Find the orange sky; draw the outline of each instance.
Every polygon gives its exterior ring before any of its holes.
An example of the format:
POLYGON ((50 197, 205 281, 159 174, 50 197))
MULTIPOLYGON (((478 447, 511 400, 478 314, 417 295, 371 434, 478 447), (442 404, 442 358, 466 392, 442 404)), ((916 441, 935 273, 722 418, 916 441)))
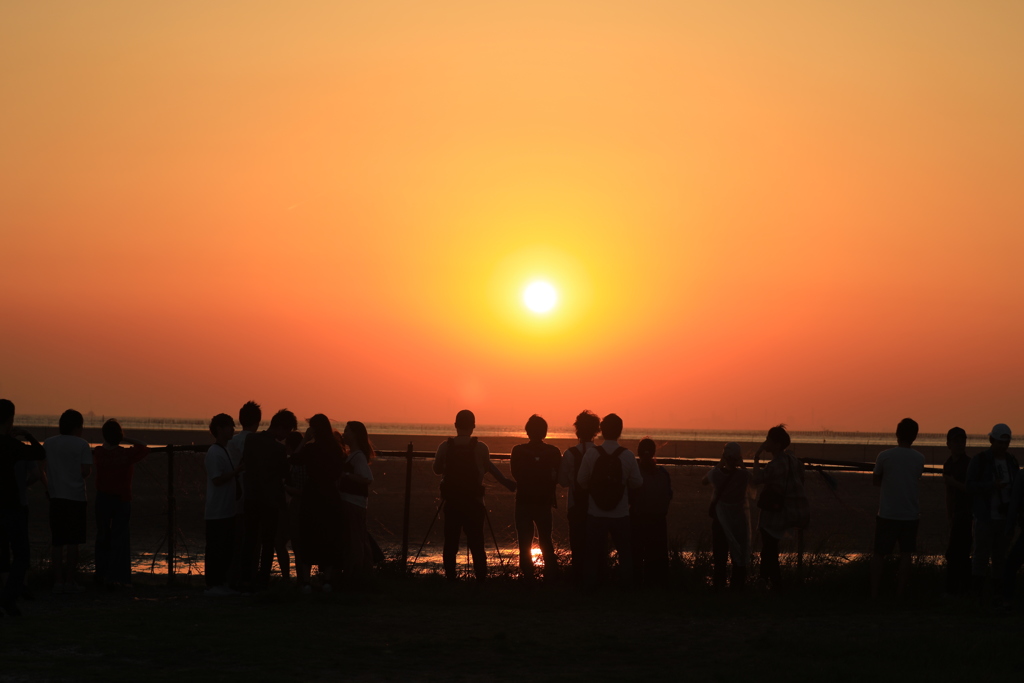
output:
POLYGON ((534 410, 563 426, 583 407, 622 414, 628 426, 761 429, 783 420, 796 429, 888 430, 909 414, 928 432, 958 424, 976 433, 1004 420, 1024 433, 1020 254, 1024 245, 1024 41, 1023 2, 521 2, 125 2, 6 2, 0 9, 0 231, 6 251, 0 281, 10 298, 0 343, 0 392, 26 413, 53 413, 70 406, 108 415, 205 416, 256 398, 265 406, 367 421, 448 422, 459 407, 474 408, 481 423, 521 423, 534 410), (560 289, 559 308, 542 318, 523 309, 519 292, 538 277, 560 289))

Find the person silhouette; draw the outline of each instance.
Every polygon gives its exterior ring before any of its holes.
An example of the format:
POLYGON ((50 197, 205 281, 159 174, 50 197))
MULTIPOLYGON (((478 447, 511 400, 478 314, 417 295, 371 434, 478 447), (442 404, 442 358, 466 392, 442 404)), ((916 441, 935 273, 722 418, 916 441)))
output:
POLYGON ((95 572, 96 582, 110 589, 131 586, 131 567, 130 534, 132 487, 135 465, 149 454, 149 448, 141 441, 124 435, 121 425, 115 419, 108 419, 102 427, 103 443, 93 449, 93 459, 96 472, 95 489, 96 493, 95 512, 97 526, 95 572), (126 442, 131 448, 123 447, 126 442))
POLYGON ((966 453, 967 436, 966 431, 958 426, 948 430, 946 444, 951 454, 943 465, 943 478, 945 485, 945 495, 947 516, 949 524, 949 535, 947 549, 945 554, 946 566, 946 592, 951 595, 963 595, 969 592, 971 579, 971 551, 973 540, 971 497, 967 490, 966 481, 970 458, 966 453))
MULTIPOLYGON (((234 481, 240 496, 237 502, 232 555, 234 561, 229 570, 229 582, 240 588, 247 580, 245 573, 248 569, 247 563, 242 561, 245 550, 245 473, 240 470, 234 481)), ((262 419, 261 405, 251 400, 241 406, 238 415, 238 423, 242 428, 231 438, 226 447, 230 460, 238 467, 243 462, 245 441, 250 435, 258 432, 262 419)))
POLYGON ((638 583, 649 585, 666 582, 668 571, 668 541, 667 518, 670 503, 673 498, 671 478, 668 471, 656 461, 656 444, 651 438, 644 438, 639 442, 637 451, 638 465, 642 478, 642 486, 629 492, 631 536, 635 577, 638 583))
POLYGON ((276 548, 277 529, 285 499, 285 483, 289 476, 288 451, 283 442, 297 427, 297 419, 291 411, 283 409, 274 414, 267 430, 248 435, 244 444, 242 462, 245 474, 244 522, 245 528, 245 548, 243 560, 247 563, 246 578, 251 586, 258 589, 268 588, 271 570, 276 548))
POLYGON ((967 479, 967 489, 971 493, 974 522, 974 550, 972 558, 972 588, 981 599, 991 560, 993 588, 997 601, 1005 592, 1003 582, 1009 535, 1015 522, 1010 516, 1009 509, 1013 484, 1019 473, 1019 465, 1014 455, 1008 451, 1012 437, 1011 428, 1003 423, 994 426, 989 435, 990 447, 972 458, 968 466, 967 479))
POLYGON ((460 410, 456 416, 455 423, 456 435, 439 445, 433 463, 433 472, 442 476, 440 488, 443 501, 444 527, 443 564, 446 578, 451 581, 457 580, 457 557, 461 536, 464 530, 473 561, 474 572, 478 581, 484 581, 488 574, 483 529, 486 516, 483 480, 484 474, 489 473, 510 491, 516 491, 516 484, 501 473, 490 459, 488 446, 471 435, 476 428, 475 416, 470 410, 460 410))
POLYGON ((779 556, 779 546, 789 530, 806 526, 809 519, 807 501, 803 488, 804 476, 803 465, 790 449, 791 439, 783 424, 770 429, 763 444, 755 452, 751 478, 754 485, 764 485, 758 500, 759 515, 758 524, 762 545, 760 557, 761 561, 761 578, 766 581, 772 590, 782 590, 782 577, 779 556), (762 469, 759 456, 765 452, 773 457, 762 469))
POLYGON ((877 456, 873 474, 873 485, 880 487, 879 508, 876 523, 875 545, 871 563, 871 596, 877 599, 883 568, 883 560, 891 554, 898 542, 900 550, 900 559, 897 590, 900 595, 904 593, 910 574, 920 518, 919 481, 924 469, 925 460, 923 455, 911 447, 918 434, 918 422, 906 417, 896 428, 897 447, 884 451, 877 456))
POLYGON ((21 612, 15 602, 22 592, 24 579, 30 564, 30 546, 28 530, 28 505, 22 494, 25 483, 24 471, 19 471, 19 463, 43 460, 47 456, 44 447, 26 430, 14 427, 15 404, 7 399, 0 399, 0 529, 11 551, 11 558, 6 580, 0 591, 0 608, 10 616, 20 616, 21 612))
POLYGON ((53 594, 79 593, 85 590, 78 580, 79 546, 87 540, 87 497, 86 480, 92 473, 92 451, 88 443, 82 436, 84 429, 84 417, 78 410, 68 409, 59 417, 59 434, 48 438, 43 444, 46 451, 46 479, 49 498, 52 557, 52 565, 55 579, 53 594))
POLYGON ((732 571, 729 585, 732 590, 742 590, 746 580, 750 556, 750 523, 747 493, 750 477, 749 472, 744 468, 741 448, 738 443, 730 442, 725 445, 720 462, 706 474, 702 481, 704 485, 710 484, 714 490, 709 512, 711 518, 713 555, 713 571, 712 586, 717 591, 725 587, 729 572, 728 561, 731 555, 732 571))
POLYGON ((345 453, 334 433, 331 422, 325 414, 317 414, 308 419, 309 426, 298 449, 291 457, 291 466, 304 468, 304 480, 300 497, 297 567, 303 565, 302 592, 309 592, 308 572, 305 568, 316 564, 324 580, 321 588, 326 592, 331 591, 342 561, 342 494, 337 485, 345 470, 345 453))
POLYGON ((585 454, 600 430, 600 417, 591 411, 583 410, 576 418, 573 426, 579 443, 566 449, 562 457, 559 473, 559 485, 568 489, 567 514, 573 580, 580 584, 584 582, 587 562, 586 545, 586 533, 589 504, 589 493, 578 483, 578 473, 585 454))
POLYGON ((237 595, 237 591, 228 586, 229 574, 232 564, 240 559, 235 554, 235 528, 237 521, 236 511, 241 499, 241 488, 239 480, 242 471, 240 464, 232 459, 227 445, 235 433, 235 424, 233 418, 224 412, 212 417, 208 428, 215 441, 207 450, 204 461, 206 474, 205 525, 205 558, 204 577, 206 588, 204 595, 208 597, 219 597, 237 595))
POLYGON ((370 489, 373 479, 370 463, 375 455, 365 424, 358 421, 348 421, 341 437, 348 450, 339 484, 342 502, 343 571, 347 581, 366 579, 372 563, 372 555, 367 528, 367 513, 370 489))
POLYGON ((548 431, 548 423, 536 413, 530 417, 524 427, 530 442, 513 446, 510 457, 511 473, 516 482, 515 523, 519 548, 519 565, 522 576, 528 579, 534 576, 532 549, 535 525, 539 545, 543 556, 545 578, 553 578, 557 569, 557 562, 552 539, 552 508, 556 505, 555 486, 558 478, 561 456, 558 448, 543 441, 548 431))
POLYGON ((592 587, 598 584, 602 570, 607 560, 607 541, 609 534, 616 549, 620 577, 624 584, 633 581, 633 568, 628 489, 637 489, 644 483, 634 454, 618 443, 623 429, 623 421, 618 415, 611 413, 602 418, 601 424, 602 446, 591 445, 584 456, 578 476, 579 484, 589 491, 587 530, 587 544, 589 559, 588 582, 592 587))

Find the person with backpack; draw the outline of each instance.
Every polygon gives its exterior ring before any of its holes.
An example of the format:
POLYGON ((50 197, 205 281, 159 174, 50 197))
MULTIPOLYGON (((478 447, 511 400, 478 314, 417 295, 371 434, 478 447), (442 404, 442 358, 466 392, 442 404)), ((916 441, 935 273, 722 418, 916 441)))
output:
POLYGON ((709 510, 712 529, 713 567, 712 588, 718 592, 724 588, 729 574, 728 561, 731 554, 732 572, 729 587, 733 590, 742 590, 746 580, 750 556, 750 525, 747 493, 750 477, 743 465, 741 447, 737 442, 726 443, 720 462, 706 474, 701 483, 712 486, 714 491, 709 510))
POLYGON ((511 473, 516 482, 515 523, 519 548, 519 564, 522 577, 531 580, 534 575, 532 549, 535 525, 539 545, 543 556, 545 578, 552 578, 557 570, 557 562, 552 539, 552 508, 556 506, 555 489, 560 467, 561 455, 557 447, 543 442, 549 428, 545 419, 535 414, 530 417, 524 427, 530 442, 513 446, 510 457, 511 473))
POLYGON ((760 558, 761 578, 766 581, 772 590, 777 591, 782 588, 779 546, 789 530, 805 528, 809 521, 808 502, 803 488, 804 478, 804 467, 789 448, 791 440, 784 424, 769 429, 765 442, 755 452, 751 478, 754 486, 763 485, 757 504, 759 509, 758 528, 762 543, 760 558), (761 466, 760 457, 765 451, 773 457, 765 466, 761 466))
POLYGON ((607 559, 607 539, 610 534, 617 553, 620 576, 624 582, 629 582, 633 576, 630 530, 628 489, 636 489, 642 487, 643 479, 633 453, 618 443, 623 427, 622 419, 612 412, 604 417, 600 424, 603 441, 602 446, 590 446, 583 458, 578 476, 579 484, 589 491, 587 530, 587 544, 589 560, 588 582, 593 586, 598 583, 600 572, 607 559))
POLYGON ((651 438, 643 438, 638 445, 638 467, 642 477, 642 486, 629 492, 629 511, 635 579, 638 583, 649 585, 665 582, 668 572, 668 547, 667 514, 673 495, 670 475, 664 467, 657 464, 655 456, 657 446, 651 438))
POLYGON ((443 563, 446 578, 451 581, 457 580, 457 557, 461 535, 464 531, 473 560, 474 572, 478 582, 488 577, 483 528, 486 517, 486 510, 483 500, 484 495, 483 476, 488 472, 511 492, 516 491, 516 483, 503 475, 491 461, 487 445, 472 436, 475 426, 475 416, 470 410, 461 410, 455 420, 456 436, 445 441, 438 447, 433 464, 434 473, 442 476, 440 488, 444 509, 444 532, 443 563))
POLYGON ((578 443, 565 451, 562 457, 559 473, 559 485, 568 489, 567 502, 567 516, 573 581, 582 584, 585 578, 586 554, 586 529, 589 504, 589 494, 578 482, 578 474, 584 456, 600 429, 600 418, 590 410, 584 410, 576 418, 574 425, 578 443))

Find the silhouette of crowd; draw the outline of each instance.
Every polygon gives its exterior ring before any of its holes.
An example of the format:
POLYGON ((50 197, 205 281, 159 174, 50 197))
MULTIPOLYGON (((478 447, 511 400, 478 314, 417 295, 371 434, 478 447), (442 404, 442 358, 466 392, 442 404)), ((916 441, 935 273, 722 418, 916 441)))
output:
MULTIPOLYGON (((590 589, 606 583, 657 586, 667 582, 669 573, 668 518, 674 494, 668 471, 657 462, 655 441, 641 439, 635 454, 620 443, 624 423, 617 414, 578 413, 574 423, 577 443, 562 452, 547 442, 548 422, 534 414, 524 426, 529 441, 512 448, 509 479, 495 466, 486 443, 473 436, 477 420, 467 409, 455 416, 455 435, 438 445, 432 469, 440 478, 444 574, 449 580, 458 581, 457 556, 464 534, 477 582, 488 579, 484 526, 489 522, 483 480, 488 474, 515 494, 514 526, 518 540, 520 576, 525 580, 570 581, 590 589), (558 486, 567 489, 568 565, 562 567, 551 536, 558 486), (538 576, 532 550, 536 537, 544 566, 538 576), (609 539, 616 553, 615 573, 610 572, 609 539)), ((353 420, 336 432, 326 414, 313 415, 302 432, 292 411, 278 410, 263 431, 261 406, 250 400, 238 412, 239 431, 231 414, 215 414, 208 426, 214 442, 205 453, 205 594, 214 598, 266 590, 275 558, 284 579, 292 579, 290 545, 294 558, 294 584, 303 594, 313 591, 312 567, 318 567, 317 587, 324 592, 365 587, 383 554, 366 529, 375 453, 364 424, 353 420)), ((103 443, 93 448, 83 438, 84 417, 73 409, 61 414, 58 434, 40 444, 28 431, 14 427, 15 404, 0 398, 0 573, 8 574, 0 590, 0 611, 16 617, 29 560, 27 487, 40 480, 48 493, 54 594, 83 592, 78 553, 87 536, 86 481, 95 471, 95 583, 115 591, 132 583, 130 533, 133 467, 151 451, 143 442, 127 437, 115 419, 102 425, 103 443)), ((950 532, 945 555, 947 594, 985 596, 1000 610, 1011 604, 1016 576, 1024 560, 1024 478, 1009 448, 1012 436, 1009 426, 997 423, 989 434, 990 448, 969 458, 966 431, 955 427, 947 434, 948 459, 942 467, 950 532)), ((784 424, 771 428, 747 467, 740 444, 726 443, 719 461, 700 481, 711 488, 708 511, 712 543, 712 590, 742 591, 749 582, 753 541, 759 541, 759 578, 772 592, 785 589, 779 544, 810 523, 810 509, 804 489, 804 463, 794 455, 784 424), (756 530, 751 528, 750 500, 758 507, 756 530)), ((898 594, 906 590, 916 546, 920 513, 919 484, 926 458, 913 448, 919 425, 908 417, 896 427, 897 446, 878 454, 871 479, 880 490, 871 563, 871 595, 880 595, 885 559, 899 547, 898 594)))

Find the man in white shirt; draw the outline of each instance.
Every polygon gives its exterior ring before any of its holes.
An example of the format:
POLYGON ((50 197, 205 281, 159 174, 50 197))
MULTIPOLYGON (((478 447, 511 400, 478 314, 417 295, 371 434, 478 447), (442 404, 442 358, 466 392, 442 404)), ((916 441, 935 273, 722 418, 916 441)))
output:
POLYGON ((590 558, 589 583, 597 585, 600 571, 606 560, 607 536, 611 535, 617 553, 620 576, 625 583, 633 577, 629 512, 628 490, 642 487, 643 480, 634 454, 617 443, 623 429, 623 422, 619 416, 613 413, 604 417, 601 422, 602 445, 589 447, 584 457, 577 477, 579 484, 590 492, 587 525, 587 545, 590 558))
POLYGON ((915 551, 920 512, 918 487, 925 463, 924 455, 911 448, 918 434, 918 423, 907 417, 898 424, 896 431, 898 447, 881 452, 876 459, 873 476, 873 484, 881 488, 871 569, 871 592, 873 599, 878 596, 884 560, 894 549, 898 542, 900 549, 900 561, 898 575, 898 595, 904 594, 911 567, 912 557, 915 551))
POLYGON ((206 538, 204 575, 207 588, 205 595, 214 597, 237 594, 227 586, 228 572, 233 557, 236 510, 241 494, 239 479, 241 471, 239 464, 233 460, 227 447, 235 429, 234 422, 230 415, 222 413, 212 417, 209 429, 216 441, 207 451, 205 461, 207 478, 205 512, 205 526, 206 538))
POLYGON ((55 579, 53 593, 80 592, 85 589, 77 582, 77 570, 79 555, 78 546, 86 541, 87 517, 87 497, 85 480, 92 472, 92 452, 88 442, 82 438, 84 419, 81 413, 75 410, 66 410, 59 419, 59 435, 51 437, 44 442, 47 489, 50 499, 49 506, 52 541, 52 563, 55 579))

